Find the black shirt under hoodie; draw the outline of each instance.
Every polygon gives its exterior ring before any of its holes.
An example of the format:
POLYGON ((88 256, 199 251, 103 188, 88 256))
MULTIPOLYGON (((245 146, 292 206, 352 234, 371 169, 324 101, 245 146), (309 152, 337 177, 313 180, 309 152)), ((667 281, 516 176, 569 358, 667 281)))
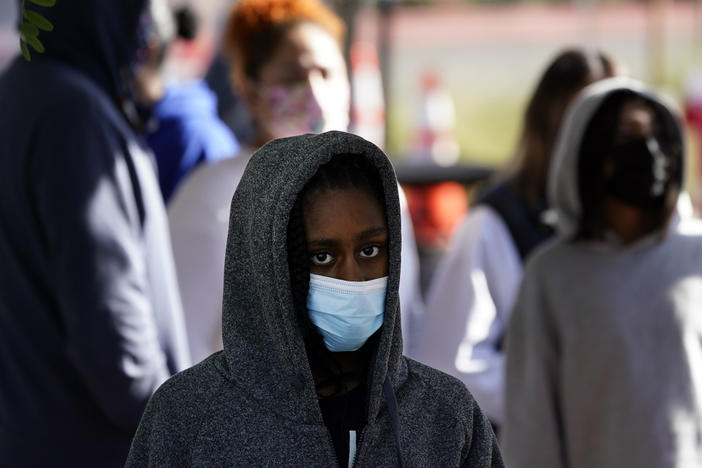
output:
POLYGON ((465 386, 457 379, 402 356, 402 347, 398 291, 400 270, 400 208, 396 180, 391 163, 380 149, 359 137, 342 131, 273 140, 257 151, 251 159, 232 199, 224 274, 223 333, 224 350, 168 380, 151 399, 137 431, 126 467, 163 466, 334 466, 340 465, 320 408, 312 374, 294 310, 287 261, 287 224, 292 207, 299 193, 318 168, 337 154, 363 155, 378 170, 384 189, 389 241, 388 280, 384 318, 376 349, 369 363, 364 424, 356 452, 356 467, 430 466, 502 467, 503 463, 490 424, 465 386))
POLYGON ((357 435, 357 442, 365 423, 365 396, 364 385, 362 384, 346 393, 320 398, 319 402, 324 424, 328 429, 339 461, 342 466, 346 466, 349 460, 351 440, 350 432, 355 431, 357 435))

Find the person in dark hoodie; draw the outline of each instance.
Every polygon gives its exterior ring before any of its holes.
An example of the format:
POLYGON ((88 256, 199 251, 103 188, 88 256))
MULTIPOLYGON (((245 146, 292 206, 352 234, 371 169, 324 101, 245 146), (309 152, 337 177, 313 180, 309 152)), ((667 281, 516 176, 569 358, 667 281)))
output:
POLYGON ((167 377, 189 365, 187 344, 175 278, 164 209, 150 154, 140 145, 130 124, 136 124, 125 81, 136 46, 137 26, 146 1, 74 0, 59 2, 47 9, 31 3, 30 7, 53 23, 54 30, 40 34, 46 52, 33 54, 30 63, 20 56, 0 78, 0 215, 0 466, 122 466, 141 415, 151 394, 167 377))
POLYGON ((665 468, 702 466, 702 321, 699 314, 702 301, 702 221, 681 215, 678 201, 683 181, 684 140, 679 113, 669 101, 638 81, 627 78, 611 78, 587 87, 569 109, 559 133, 549 175, 549 195, 558 215, 558 237, 529 260, 506 337, 506 421, 502 442, 507 465, 516 468, 564 468, 609 467, 665 468))
POLYGON ((223 319, 224 349, 168 381, 152 397, 135 437, 126 466, 460 466, 481 467, 504 466, 490 424, 462 382, 403 356, 398 295, 400 267, 400 209, 397 184, 391 163, 379 148, 357 136, 336 131, 272 140, 253 155, 232 199, 225 269, 223 319))

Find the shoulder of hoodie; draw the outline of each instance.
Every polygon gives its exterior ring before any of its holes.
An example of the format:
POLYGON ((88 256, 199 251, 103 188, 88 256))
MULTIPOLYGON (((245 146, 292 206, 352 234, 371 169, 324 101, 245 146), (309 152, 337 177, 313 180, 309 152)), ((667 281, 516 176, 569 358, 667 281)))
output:
POLYGON ((218 361, 223 358, 223 353, 219 352, 212 355, 198 364, 176 374, 164 382, 150 398, 134 438, 126 466, 181 466, 189 463, 206 423, 213 417, 218 409, 213 402, 225 387, 226 379, 218 365, 218 361))
POLYGON ((556 235, 535 248, 529 255, 524 263, 524 277, 529 272, 551 267, 553 262, 561 262, 564 257, 569 254, 567 253, 578 246, 563 236, 556 235))
MULTIPOLYGON (((591 251, 583 249, 583 244, 579 242, 574 242, 560 236, 556 236, 537 248, 530 256, 526 262, 525 266, 524 275, 525 280, 531 280, 543 270, 548 271, 557 271, 562 268, 574 252, 586 253, 591 251)), ((702 250, 702 220, 691 217, 684 217, 670 234, 673 234, 668 238, 687 244, 694 250, 702 250)))
MULTIPOLYGON (((223 351, 219 351, 197 364, 172 376, 157 389, 149 403, 149 407, 158 407, 160 418, 188 419, 189 411, 196 409, 196 418, 206 417, 206 406, 216 412, 215 396, 229 388, 226 372, 226 359, 223 351)), ((467 420, 470 414, 463 411, 478 405, 466 387, 459 379, 409 358, 405 358, 408 365, 408 378, 398 391, 401 396, 408 391, 417 399, 418 395, 422 400, 422 408, 437 407, 446 410, 460 419, 467 420)))
POLYGON ((195 365, 172 376, 159 387, 150 399, 146 412, 152 421, 152 432, 167 428, 172 432, 189 434, 189 438, 194 438, 203 422, 207 420, 210 413, 217 410, 213 402, 216 396, 225 388, 227 380, 221 367, 225 354, 221 351, 212 355, 195 365))
POLYGON ((85 139, 104 139, 113 145, 135 141, 136 136, 117 106, 104 90, 87 75, 73 66, 48 58, 16 66, 16 78, 22 82, 22 86, 18 90, 22 95, 23 104, 22 117, 26 124, 34 127, 38 133, 36 137, 48 143, 61 145, 61 141, 67 141, 85 139))
MULTIPOLYGON (((34 88, 32 92, 36 95, 41 102, 47 104, 62 105, 58 107, 52 106, 52 110, 68 116, 71 120, 65 122, 65 126, 82 117, 90 117, 89 111, 100 114, 104 117, 123 121, 126 127, 126 122, 105 90, 92 80, 89 76, 73 66, 51 59, 44 59, 32 64, 26 73, 36 75, 38 81, 45 85, 40 88, 34 88)), ((50 115, 46 116, 55 119, 56 115, 50 115)))
POLYGON ((45 167, 50 168, 51 178, 72 177, 94 178, 98 174, 114 171, 116 167, 114 161, 126 153, 134 154, 145 153, 144 147, 116 105, 102 88, 83 72, 62 62, 47 58, 28 63, 14 64, 8 72, 13 75, 11 89, 15 94, 12 107, 21 119, 23 125, 29 132, 28 137, 34 148, 32 159, 34 166, 39 170, 45 167))
MULTIPOLYGON (((425 413, 434 413, 435 417, 439 416, 443 418, 454 418, 465 428, 467 433, 471 434, 474 423, 474 418, 483 416, 478 404, 463 382, 457 378, 407 357, 405 357, 408 367, 408 378, 405 384, 409 386, 408 390, 421 412, 425 413)), ((399 388, 398 399, 402 408, 403 389, 399 388)))

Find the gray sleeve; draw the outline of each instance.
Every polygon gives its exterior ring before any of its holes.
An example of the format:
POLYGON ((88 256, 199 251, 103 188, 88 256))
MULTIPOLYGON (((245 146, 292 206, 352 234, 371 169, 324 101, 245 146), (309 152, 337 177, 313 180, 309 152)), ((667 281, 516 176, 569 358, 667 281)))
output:
POLYGON ((563 429, 559 408, 559 356, 558 333, 541 285, 542 271, 537 269, 533 263, 529 262, 508 328, 506 350, 506 415, 501 442, 506 465, 512 467, 547 467, 554 468, 566 466, 566 460, 562 437, 563 429))
POLYGON ((152 453, 152 440, 154 436, 156 423, 156 419, 158 415, 158 404, 156 394, 149 402, 139 424, 132 442, 130 450, 125 464, 125 468, 136 467, 143 467, 156 466, 156 463, 151 459, 158 458, 158 453, 152 453))
MULTIPOLYGON (((220 395, 226 380, 216 367, 215 360, 225 360, 222 352, 193 367, 172 377, 161 386, 149 401, 134 437, 125 467, 187 467, 194 463, 194 454, 201 446, 199 442, 203 425, 212 421, 213 413, 229 407, 218 403, 222 401, 220 395)), ((209 452, 216 459, 222 457, 226 448, 219 453, 209 452)), ((199 459, 199 466, 206 466, 209 462, 199 459)), ((231 395, 225 395, 224 400, 228 405, 231 395)), ((208 458, 208 453, 199 453, 201 457, 208 458)), ((205 439, 212 434, 204 434, 205 439)))
POLYGON ((47 260, 55 274, 56 308, 59 312, 57 319, 63 328, 65 351, 98 407, 116 426, 130 432, 135 430, 149 397, 170 374, 159 338, 151 303, 147 269, 144 252, 146 248, 141 227, 144 212, 143 201, 140 197, 139 181, 129 155, 129 142, 124 141, 98 109, 82 109, 72 119, 71 125, 49 128, 37 139, 43 159, 35 159, 35 187, 37 214, 44 226, 47 260))

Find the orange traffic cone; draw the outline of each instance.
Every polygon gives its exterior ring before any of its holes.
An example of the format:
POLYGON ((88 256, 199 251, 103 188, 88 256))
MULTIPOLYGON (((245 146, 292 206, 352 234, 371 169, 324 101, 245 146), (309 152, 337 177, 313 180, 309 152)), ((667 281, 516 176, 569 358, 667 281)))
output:
MULTIPOLYGON (((455 114, 452 96, 448 90, 441 85, 438 75, 434 72, 430 71, 423 74, 421 78, 422 85, 414 144, 410 156, 411 164, 449 166, 457 162, 460 154, 459 148, 455 135, 455 114)), ((405 187, 420 255, 429 256, 442 251, 447 247, 456 226, 467 210, 467 195, 464 186, 452 180, 433 184, 418 184, 405 187)))
POLYGON ((416 136, 414 146, 413 159, 417 162, 431 163, 443 166, 449 166, 454 164, 459 160, 460 150, 455 134, 455 112, 452 95, 449 90, 442 85, 438 75, 432 71, 426 71, 421 78, 421 89, 416 136))

